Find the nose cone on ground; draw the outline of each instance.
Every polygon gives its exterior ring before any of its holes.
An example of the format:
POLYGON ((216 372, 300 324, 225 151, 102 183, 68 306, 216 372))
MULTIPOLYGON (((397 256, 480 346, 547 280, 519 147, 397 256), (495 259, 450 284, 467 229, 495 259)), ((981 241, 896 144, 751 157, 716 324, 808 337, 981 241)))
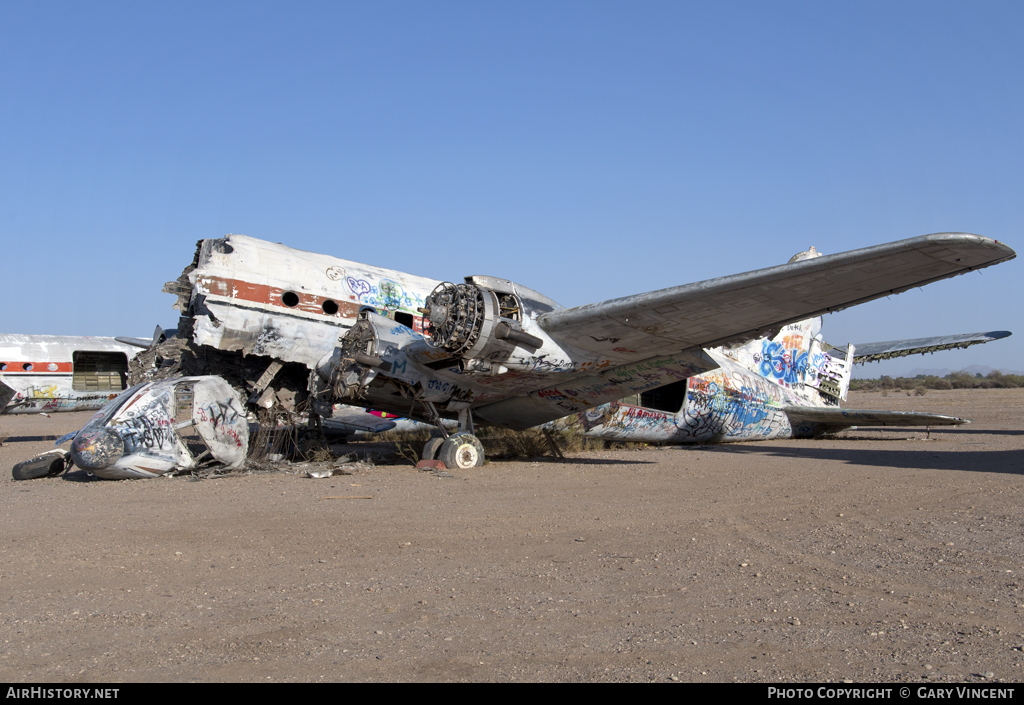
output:
POLYGON ((75 465, 86 470, 100 470, 111 466, 121 458, 124 452, 124 444, 119 435, 112 430, 103 428, 95 430, 83 431, 76 436, 72 443, 70 453, 75 465))

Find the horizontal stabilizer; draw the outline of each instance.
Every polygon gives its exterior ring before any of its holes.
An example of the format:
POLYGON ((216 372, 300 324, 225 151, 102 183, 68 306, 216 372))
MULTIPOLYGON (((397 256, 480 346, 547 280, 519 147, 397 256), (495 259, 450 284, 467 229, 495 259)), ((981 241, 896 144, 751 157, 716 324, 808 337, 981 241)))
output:
POLYGON ((340 409, 335 409, 331 417, 322 419, 322 425, 327 429, 342 431, 347 431, 377 433, 395 428, 395 422, 370 413, 363 408, 347 406, 340 409))
POLYGON ((1010 331, 992 331, 983 333, 965 334, 860 344, 855 345, 854 363, 863 363, 951 349, 964 348, 1011 336, 1010 331))
POLYGON ((783 325, 828 313, 1012 259, 1016 252, 994 239, 965 233, 940 233, 844 252, 647 293, 545 313, 537 319, 541 327, 558 340, 618 360, 637 359, 753 339, 783 325))
POLYGON ((834 432, 851 427, 887 426, 892 427, 926 426, 926 427, 962 425, 971 422, 961 418, 928 413, 854 409, 847 409, 835 407, 817 407, 787 406, 783 408, 789 418, 796 437, 812 437, 828 432, 834 432))

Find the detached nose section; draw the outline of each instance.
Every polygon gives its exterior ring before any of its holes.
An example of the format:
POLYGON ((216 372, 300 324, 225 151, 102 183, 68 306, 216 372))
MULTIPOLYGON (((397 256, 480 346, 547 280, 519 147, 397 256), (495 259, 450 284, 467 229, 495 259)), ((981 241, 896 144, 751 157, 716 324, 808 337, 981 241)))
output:
POLYGON ((91 471, 100 470, 110 467, 121 458, 125 450, 123 441, 118 434, 109 429, 102 429, 84 431, 78 434, 72 442, 70 453, 75 465, 80 468, 91 471))

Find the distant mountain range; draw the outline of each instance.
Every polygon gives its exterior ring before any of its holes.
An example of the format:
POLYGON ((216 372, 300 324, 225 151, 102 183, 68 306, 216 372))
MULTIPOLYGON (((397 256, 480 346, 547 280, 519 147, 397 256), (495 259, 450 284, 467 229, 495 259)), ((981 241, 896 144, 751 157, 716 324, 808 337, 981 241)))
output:
MULTIPOLYGON (((914 368, 905 376, 913 378, 919 375, 943 377, 958 371, 946 368, 914 368)), ((973 376, 980 374, 985 377, 996 369, 983 365, 972 365, 959 370, 973 376)), ((1015 370, 1001 369, 1002 374, 1024 375, 1024 372, 1015 370)))

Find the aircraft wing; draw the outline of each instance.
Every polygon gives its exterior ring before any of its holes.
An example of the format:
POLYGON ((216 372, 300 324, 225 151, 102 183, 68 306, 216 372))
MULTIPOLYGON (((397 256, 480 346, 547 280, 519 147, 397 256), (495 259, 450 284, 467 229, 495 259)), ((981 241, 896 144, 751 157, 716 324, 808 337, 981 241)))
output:
POLYGON ((789 323, 828 313, 1012 259, 1016 252, 996 240, 967 233, 943 233, 923 236, 734 275, 542 314, 537 323, 552 336, 571 345, 625 362, 752 339, 789 323))
POLYGON ((813 437, 829 432, 836 432, 845 428, 874 426, 879 427, 940 426, 963 425, 971 422, 961 418, 927 413, 854 409, 847 409, 835 407, 819 407, 787 406, 783 409, 790 420, 795 437, 813 437))
POLYGON ((965 334, 860 344, 855 345, 854 363, 862 363, 958 348, 963 348, 1011 336, 1009 331, 992 331, 984 333, 965 334))

